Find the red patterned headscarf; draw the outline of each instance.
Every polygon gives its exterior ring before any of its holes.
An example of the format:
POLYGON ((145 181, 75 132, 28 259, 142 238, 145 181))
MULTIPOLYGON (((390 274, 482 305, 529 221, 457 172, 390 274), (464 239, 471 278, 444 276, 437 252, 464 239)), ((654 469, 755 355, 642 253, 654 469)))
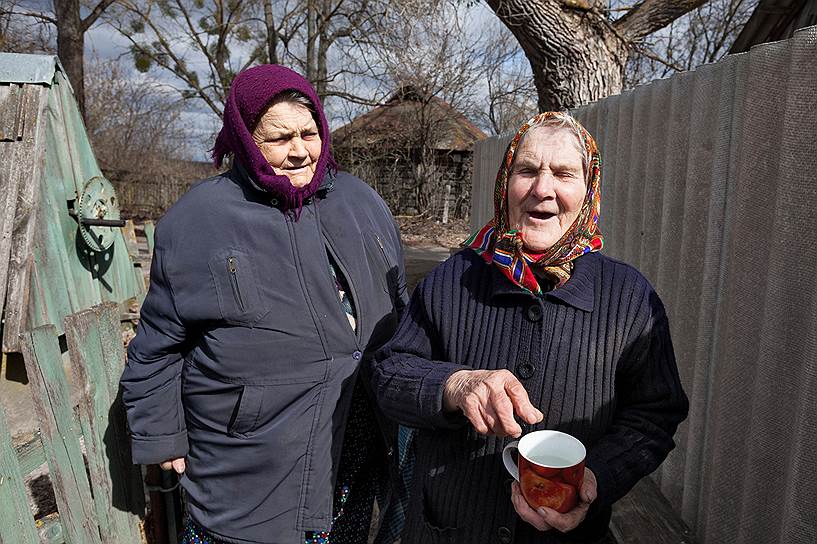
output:
POLYGON ((462 244, 478 253, 489 263, 493 263, 511 281, 532 294, 539 295, 544 292, 535 275, 534 270, 551 280, 556 287, 563 285, 571 276, 574 260, 581 255, 602 249, 604 240, 598 225, 600 213, 600 155, 595 140, 583 127, 566 113, 558 112, 546 112, 539 114, 523 124, 510 143, 497 175, 494 194, 495 216, 481 229, 462 244), (531 128, 541 126, 551 119, 564 121, 566 130, 570 128, 568 123, 575 122, 581 135, 581 142, 589 157, 586 175, 587 191, 579 214, 557 243, 541 253, 532 252, 524 248, 524 240, 521 232, 510 228, 509 224, 507 204, 508 183, 515 153, 523 135, 531 128))

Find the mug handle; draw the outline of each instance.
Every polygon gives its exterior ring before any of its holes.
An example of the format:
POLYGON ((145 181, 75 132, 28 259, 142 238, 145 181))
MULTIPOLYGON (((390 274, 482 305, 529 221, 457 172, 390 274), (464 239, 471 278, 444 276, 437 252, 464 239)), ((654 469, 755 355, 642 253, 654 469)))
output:
POLYGON ((502 458, 506 469, 516 481, 520 481, 518 465, 514 460, 510 451, 514 449, 518 450, 518 445, 519 441, 515 440, 506 445, 503 451, 502 458))

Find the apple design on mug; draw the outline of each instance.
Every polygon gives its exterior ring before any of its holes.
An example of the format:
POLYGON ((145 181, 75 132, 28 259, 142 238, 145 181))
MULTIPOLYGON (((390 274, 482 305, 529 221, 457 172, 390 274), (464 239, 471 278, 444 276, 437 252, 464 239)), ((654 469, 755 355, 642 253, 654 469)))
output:
POLYGON ((583 462, 581 467, 571 467, 567 469, 557 469, 540 466, 529 462, 523 457, 519 458, 520 471, 523 475, 520 484, 522 493, 528 503, 536 508, 543 506, 551 508, 561 513, 565 513, 573 509, 578 503, 578 486, 575 482, 580 481, 583 474, 583 462), (528 465, 524 470, 522 465, 528 465))
POLYGON ((508 444, 503 451, 503 461, 507 469, 520 484, 522 495, 532 508, 549 507, 563 514, 575 508, 579 500, 579 492, 583 483, 586 451, 582 443, 574 437, 558 431, 546 430, 532 432, 508 444), (518 450, 518 466, 511 453, 514 448, 518 450))

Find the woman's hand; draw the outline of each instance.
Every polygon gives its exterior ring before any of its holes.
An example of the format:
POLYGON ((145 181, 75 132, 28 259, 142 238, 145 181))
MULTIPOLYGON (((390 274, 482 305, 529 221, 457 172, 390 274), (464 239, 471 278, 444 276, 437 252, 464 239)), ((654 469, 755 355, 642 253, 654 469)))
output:
POLYGON ((515 510, 521 518, 541 531, 555 529, 561 532, 566 532, 575 528, 585 519, 590 505, 597 498, 597 482, 594 474, 589 468, 585 468, 584 480, 580 493, 580 502, 575 508, 568 512, 562 514, 553 509, 545 507, 534 510, 527 502, 521 492, 519 483, 515 481, 512 484, 512 502, 515 510))
POLYGON ((180 475, 184 473, 186 468, 185 459, 183 458, 175 458, 177 459, 168 460, 164 462, 160 463, 160 468, 166 471, 173 470, 180 475))
POLYGON ((531 404, 527 392, 524 387, 510 371, 504 370, 461 370, 453 373, 446 382, 444 389, 444 407, 446 411, 462 410, 477 432, 486 435, 492 434, 500 437, 509 436, 518 437, 521 433, 521 428, 514 418, 514 413, 527 423, 534 424, 543 419, 543 414, 531 404))

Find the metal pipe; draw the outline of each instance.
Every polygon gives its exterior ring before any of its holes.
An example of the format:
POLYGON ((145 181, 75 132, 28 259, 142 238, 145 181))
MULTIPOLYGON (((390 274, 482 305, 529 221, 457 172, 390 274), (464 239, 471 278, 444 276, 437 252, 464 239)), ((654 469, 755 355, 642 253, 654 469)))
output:
POLYGON ((124 227, 126 223, 126 220, 114 219, 112 220, 104 219, 80 218, 80 223, 85 226, 112 227, 124 227))

